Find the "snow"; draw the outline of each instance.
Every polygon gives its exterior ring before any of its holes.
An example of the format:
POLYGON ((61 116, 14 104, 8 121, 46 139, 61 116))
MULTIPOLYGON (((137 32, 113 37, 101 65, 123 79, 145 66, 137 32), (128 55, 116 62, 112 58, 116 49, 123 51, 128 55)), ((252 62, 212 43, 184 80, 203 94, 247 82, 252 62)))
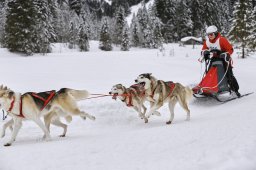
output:
POLYGON ((200 42, 202 42, 202 38, 200 37, 201 38, 197 38, 192 36, 189 36, 181 38, 181 42, 185 42, 190 40, 194 40, 200 42))
MULTIPOLYGON (((128 170, 187 170, 252 170, 256 169, 256 123, 255 104, 256 98, 255 94, 224 104, 220 104, 212 100, 203 101, 194 99, 190 102, 191 118, 189 122, 185 121, 186 114, 179 105, 176 106, 174 122, 170 125, 165 124, 169 116, 167 104, 158 110, 163 114, 159 117, 153 115, 147 124, 137 117, 137 113, 131 108, 126 107, 121 101, 105 97, 87 100, 78 103, 81 108, 96 117, 96 121, 84 120, 75 116, 68 127, 67 137, 63 138, 57 136, 63 132, 59 127, 51 126, 52 141, 41 141, 43 133, 35 123, 28 121, 24 122, 16 140, 10 148, 2 145, 7 142, 11 134, 8 128, 5 138, 0 140, 0 170, 68 170, 73 169, 80 170, 84 169, 93 170, 113 170, 117 169, 128 170)), ((0 66, 1 83, 16 91, 22 92, 33 91, 39 92, 66 87, 81 89, 85 89, 92 93, 108 94, 114 84, 121 83, 126 86, 134 84, 134 80, 139 74, 149 72, 159 79, 177 82, 187 85, 199 83, 202 69, 200 64, 197 60, 200 55, 200 45, 193 48, 189 45, 180 48, 178 44, 167 44, 164 51, 133 48, 129 51, 123 52, 116 46, 112 52, 98 51, 98 42, 91 41, 91 52, 80 52, 68 49, 62 44, 56 44, 53 48, 54 53, 27 57, 8 52, 6 49, 0 48, 0 66)), ((237 58, 236 51, 233 56, 234 62, 234 73, 240 84, 240 93, 256 92, 255 66, 256 62, 255 55, 246 59, 237 58)), ((0 120, 1 127, 9 118, 4 121, 0 120)))
MULTIPOLYGON (((131 13, 131 14, 126 17, 127 22, 129 26, 131 25, 133 14, 137 15, 138 10, 141 8, 142 8, 142 3, 137 4, 139 5, 135 5, 130 7, 131 13)), ((150 5, 153 5, 154 1, 155 0, 150 0, 145 4, 147 9, 148 9, 150 5)))

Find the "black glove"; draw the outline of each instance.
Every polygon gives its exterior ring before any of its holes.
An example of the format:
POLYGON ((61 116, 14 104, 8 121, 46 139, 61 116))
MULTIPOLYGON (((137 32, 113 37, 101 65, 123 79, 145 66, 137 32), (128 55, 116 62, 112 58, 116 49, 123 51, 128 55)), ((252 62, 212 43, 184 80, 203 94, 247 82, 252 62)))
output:
POLYGON ((231 58, 230 57, 229 53, 221 53, 220 56, 220 58, 227 62, 229 62, 231 58))
POLYGON ((205 61, 209 59, 210 57, 210 51, 206 50, 205 50, 203 51, 202 52, 202 56, 204 57, 205 61))

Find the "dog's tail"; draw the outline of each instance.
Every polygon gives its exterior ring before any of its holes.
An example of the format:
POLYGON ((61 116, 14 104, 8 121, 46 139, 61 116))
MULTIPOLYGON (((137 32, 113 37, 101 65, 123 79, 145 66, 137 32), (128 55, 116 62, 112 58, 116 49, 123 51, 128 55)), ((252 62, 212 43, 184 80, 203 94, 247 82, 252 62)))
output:
POLYGON ((76 101, 77 100, 78 101, 83 100, 89 97, 90 93, 86 90, 81 90, 67 89, 67 91, 70 95, 74 97, 76 101))
POLYGON ((188 102, 192 99, 193 95, 193 91, 190 87, 186 86, 188 87, 185 87, 186 97, 187 102, 188 102))

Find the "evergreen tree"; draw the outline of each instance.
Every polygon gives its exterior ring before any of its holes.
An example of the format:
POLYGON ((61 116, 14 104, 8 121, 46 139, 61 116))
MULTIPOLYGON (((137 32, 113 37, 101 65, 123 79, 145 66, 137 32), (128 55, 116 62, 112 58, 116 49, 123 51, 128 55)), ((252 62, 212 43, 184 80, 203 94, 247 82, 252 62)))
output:
POLYGON ((5 43, 5 37, 4 39, 5 35, 5 31, 4 26, 6 22, 6 2, 0 2, 0 48, 2 44, 3 47, 5 43))
POLYGON ((137 16, 139 24, 140 31, 141 37, 142 35, 141 41, 142 47, 147 48, 153 48, 153 31, 151 27, 152 22, 150 18, 147 10, 145 4, 142 4, 142 8, 138 10, 137 16))
POLYGON ((136 16, 135 15, 134 13, 133 16, 131 26, 131 45, 135 47, 141 46, 140 30, 138 20, 136 16))
POLYGON ((126 22, 124 29, 123 30, 122 37, 121 50, 124 51, 129 51, 130 46, 129 33, 129 29, 127 24, 126 22))
POLYGON ((70 38, 70 24, 66 24, 71 22, 71 13, 70 13, 68 5, 65 3, 60 3, 62 4, 58 4, 56 12, 55 21, 55 26, 54 28, 56 32, 57 36, 57 41, 62 43, 66 43, 69 42, 70 38))
POLYGON ((35 53, 45 53, 50 52, 50 45, 51 41, 56 39, 56 36, 55 31, 52 25, 53 15, 50 9, 50 5, 48 2, 48 0, 34 0, 34 7, 35 11, 34 15, 35 19, 35 32, 33 32, 33 36, 34 48, 32 51, 35 53))
POLYGON ((34 45, 33 39, 36 22, 34 13, 35 13, 33 6, 35 1, 31 0, 25 0, 27 1, 19 0, 12 0, 14 1, 9 1, 7 5, 8 5, 7 12, 5 29, 6 33, 6 44, 8 49, 13 52, 21 52, 26 54, 29 55, 33 53, 34 45))
POLYGON ((74 49, 76 44, 78 44, 78 40, 77 42, 79 36, 79 32, 81 24, 80 24, 82 21, 81 22, 78 16, 75 12, 71 11, 70 16, 71 21, 70 22, 69 34, 68 39, 69 37, 69 47, 70 49, 74 49))
POLYGON ((251 12, 250 16, 249 17, 249 29, 250 35, 248 37, 248 46, 251 50, 255 51, 256 49, 256 5, 251 12))
POLYGON ((80 25, 79 30, 79 35, 78 44, 81 51, 89 51, 89 39, 88 32, 88 28, 85 23, 84 23, 80 25))
POLYGON ((112 50, 112 46, 111 39, 109 31, 109 25, 107 19, 108 18, 104 18, 103 20, 100 36, 100 41, 99 48, 102 50, 106 51, 110 51, 112 50))
POLYGON ((77 15, 80 15, 81 10, 82 6, 82 0, 69 0, 69 5, 70 9, 75 11, 77 15))
POLYGON ((159 48, 163 46, 163 44, 164 40, 161 32, 162 26, 162 24, 160 20, 156 17, 156 19, 155 17, 153 24, 154 22, 153 31, 153 40, 154 44, 153 47, 155 48, 159 48))
POLYGON ((242 58, 245 58, 245 48, 247 47, 248 43, 247 39, 250 34, 248 27, 250 25, 249 22, 249 15, 248 13, 249 5, 247 0, 240 0, 236 3, 235 4, 235 9, 233 15, 234 15, 230 31, 228 35, 231 41, 232 40, 234 42, 239 43, 239 47, 243 48, 242 49, 242 58))
POLYGON ((122 35, 123 29, 125 25, 125 18, 123 6, 122 8, 121 5, 118 9, 118 10, 115 16, 114 32, 113 37, 113 44, 114 42, 117 46, 117 44, 121 44, 122 40, 122 35))
POLYGON ((174 27, 172 30, 177 34, 172 35, 175 42, 181 41, 180 40, 180 39, 186 36, 191 36, 192 24, 191 17, 191 13, 185 1, 179 1, 181 2, 177 2, 175 9, 176 13, 175 17, 179 19, 174 19, 173 23, 174 27))

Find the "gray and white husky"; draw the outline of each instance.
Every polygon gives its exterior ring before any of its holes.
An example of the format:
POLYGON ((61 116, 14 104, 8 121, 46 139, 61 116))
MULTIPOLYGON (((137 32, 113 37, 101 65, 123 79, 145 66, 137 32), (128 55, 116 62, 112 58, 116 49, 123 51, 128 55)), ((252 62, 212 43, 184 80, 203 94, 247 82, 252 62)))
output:
POLYGON ((63 88, 56 92, 52 90, 49 96, 48 93, 50 92, 42 92, 37 94, 30 92, 23 94, 13 91, 6 87, 0 86, 0 108, 6 110, 12 118, 3 126, 2 137, 4 136, 5 128, 13 126, 11 138, 4 146, 10 146, 14 142, 19 131, 22 125, 23 120, 32 120, 43 130, 44 134, 44 139, 49 140, 50 138, 49 129, 50 123, 60 126, 64 128, 63 136, 65 136, 66 130, 65 125, 62 124, 59 119, 60 116, 66 118, 67 121, 71 121, 72 116, 76 115, 81 117, 84 119, 88 118, 95 121, 95 117, 83 111, 78 108, 77 101, 83 100, 87 98, 90 94, 85 90, 76 90, 67 88, 63 88), (44 116, 45 124, 41 121, 40 117, 44 116))
POLYGON ((186 120, 190 120, 190 111, 188 107, 188 103, 191 98, 192 98, 193 92, 189 87, 185 87, 179 83, 167 82, 160 80, 158 80, 154 77, 153 77, 151 73, 147 73, 143 74, 140 74, 135 81, 135 82, 140 84, 144 87, 145 91, 145 99, 150 102, 150 108, 149 112, 144 115, 148 118, 154 113, 157 112, 158 109, 163 106, 164 103, 168 103, 170 113, 170 117, 168 121, 165 123, 170 124, 171 124, 174 118, 174 108, 177 102, 179 102, 180 106, 187 112, 187 116, 186 120))
POLYGON ((116 98, 118 98, 126 104, 126 106, 131 107, 138 112, 140 118, 144 119, 144 122, 147 123, 148 121, 148 120, 145 116, 146 111, 147 109, 144 105, 145 97, 144 92, 139 85, 133 85, 128 88, 127 88, 121 84, 117 84, 115 85, 114 85, 109 93, 110 95, 114 95, 113 96, 112 98, 116 100, 116 98))

